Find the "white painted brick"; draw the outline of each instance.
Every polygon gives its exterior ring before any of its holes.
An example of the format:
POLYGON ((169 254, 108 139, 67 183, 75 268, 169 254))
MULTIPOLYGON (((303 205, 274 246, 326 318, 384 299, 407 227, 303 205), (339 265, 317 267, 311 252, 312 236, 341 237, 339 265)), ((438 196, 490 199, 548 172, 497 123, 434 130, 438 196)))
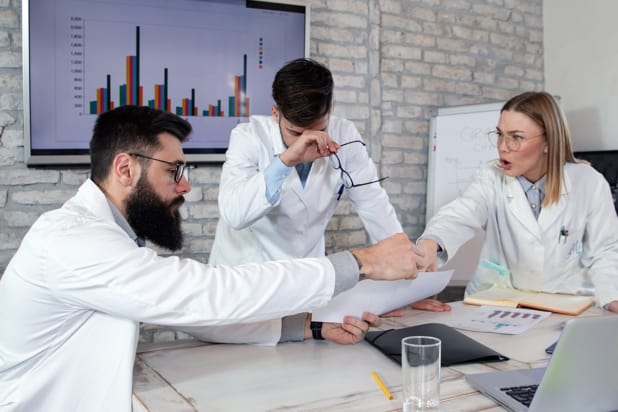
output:
POLYGON ((422 27, 420 24, 400 15, 394 15, 384 14, 382 17, 382 25, 386 28, 392 30, 397 30, 418 32, 422 32, 422 27))
POLYGON ((56 205, 58 206, 65 202, 70 198, 76 194, 74 189, 69 190, 48 190, 42 191, 38 190, 26 191, 17 191, 11 195, 11 200, 17 204, 26 205, 56 205))
POLYGON ((403 100, 404 91, 400 89, 389 89, 383 91, 383 100, 389 102, 387 101, 396 102, 402 102, 403 100))
POLYGON ((62 183, 72 186, 73 193, 75 193, 78 186, 80 186, 83 182, 87 180, 89 176, 89 169, 71 169, 69 170, 65 170, 61 171, 61 175, 60 179, 62 183))
MULTIPOLYGON (((321 26, 311 27, 311 35, 312 39, 317 40, 329 40, 337 39, 338 41, 349 42, 353 42, 355 39, 353 31, 346 29, 341 29, 330 27, 321 26)), ((329 64, 329 68, 332 70, 333 69, 329 64)))
POLYGON ((197 204, 188 204, 187 207, 189 212, 189 216, 193 219, 210 218, 218 218, 219 214, 218 209, 218 205, 215 203, 206 203, 202 202, 197 204))
POLYGON ((481 93, 481 88, 479 85, 471 83, 456 83, 455 87, 455 91, 457 94, 468 95, 472 95, 479 96, 481 93))
MULTIPOLYGON (((412 2, 406 2, 403 8, 403 12, 402 14, 416 20, 420 20, 432 22, 436 22, 436 13, 433 9, 424 7, 418 7, 409 4, 412 2)), ((422 3, 416 3, 419 4, 425 5, 422 3)))
POLYGON ((404 105, 400 105, 402 106, 399 106, 396 112, 397 112, 397 116, 402 119, 414 118, 418 118, 422 113, 422 108, 418 106, 404 105))
POLYGON ((18 92, 22 90, 23 82, 22 76, 21 71, 7 71, 0 76, 0 89, 5 90, 12 91, 16 91, 18 92))
POLYGON ((18 32, 12 32, 9 34, 12 39, 12 43, 13 47, 21 47, 22 43, 22 35, 21 31, 16 31, 18 32))
POLYGON ((397 164, 398 164, 404 161, 404 153, 400 150, 391 150, 385 149, 382 154, 382 163, 386 165, 397 164))
POLYGON ((337 76, 337 80, 338 88, 339 89, 343 87, 362 88, 366 85, 366 77, 361 75, 350 74, 348 75, 341 75, 337 76))
POLYGON ((415 120, 406 120, 404 123, 404 130, 409 134, 413 134, 417 135, 428 136, 429 130, 429 121, 422 119, 417 119, 415 120))
POLYGON ((0 32, 0 47, 9 47, 11 44, 11 38, 8 32, 0 32))
POLYGON ((407 59, 418 60, 422 59, 422 49, 417 47, 410 47, 402 45, 399 46, 395 45, 385 45, 383 48, 383 53, 385 58, 394 58, 407 59))
POLYGON ((329 9, 336 11, 343 11, 349 13, 359 14, 363 15, 367 15, 369 11, 368 8, 368 4, 366 1, 356 0, 330 0, 327 2, 329 9))
POLYGON ((423 22, 422 25, 422 30, 425 34, 437 36, 445 36, 448 31, 447 27, 441 23, 423 22))
MULTIPOLYGON (((22 95, 19 93, 5 93, 0 96, 0 110, 17 110, 22 108, 22 95)), ((2 56, 0 52, 0 67, 2 67, 2 56)))
POLYGON ((380 8, 382 12, 382 13, 399 14, 401 13, 402 7, 402 2, 399 0, 379 0, 380 8))
POLYGON ((209 221, 205 224, 203 226, 203 233, 208 236, 212 238, 216 234, 217 220, 214 221, 209 221))
POLYGON ((422 59, 424 62, 431 63, 446 63, 447 61, 447 54, 443 52, 439 51, 424 50, 422 59))
POLYGON ((26 228, 31 226, 36 220, 40 216, 41 212, 36 211, 34 212, 30 212, 10 210, 6 210, 0 215, 3 215, 3 218, 6 222, 8 227, 17 228, 26 228))
POLYGON ((363 229, 364 227, 360 218, 355 214, 345 217, 341 218, 340 221, 339 230, 354 230, 363 229))
POLYGON ((198 223, 189 223, 183 222, 182 226, 182 230, 185 235, 192 236, 201 236, 203 233, 202 229, 202 225, 198 223))
POLYGON ((337 85, 337 72, 345 73, 349 73, 354 72, 355 62, 351 60, 347 59, 332 58, 329 62, 328 66, 333 74, 335 81, 335 85, 337 85))
POLYGON ((10 51, 4 50, 0 50, 0 67, 7 68, 21 68, 21 53, 10 51))
POLYGON ((447 93, 452 91, 455 87, 456 82, 451 80, 441 79, 436 78, 436 79, 431 78, 423 80, 423 90, 427 91, 436 92, 443 92, 447 93))
POLYGON ((6 190, 0 190, 0 207, 5 207, 6 205, 7 200, 8 196, 8 191, 6 190))
POLYGON ((13 169, 3 170, 0 174, 0 185, 15 186, 42 183, 58 183, 60 174, 59 171, 54 170, 36 169, 27 169, 13 169))
POLYGON ((21 23, 19 14, 15 10, 7 8, 0 8, 0 27, 5 28, 16 28, 20 27, 20 23, 21 23))
POLYGON ((0 147, 0 166, 10 166, 16 164, 19 160, 20 150, 16 148, 6 148, 0 147))
POLYGON ((320 21, 320 23, 331 27, 344 28, 366 28, 367 24, 367 20, 366 16, 354 15, 345 13, 328 11, 318 11, 312 10, 312 21, 320 21))

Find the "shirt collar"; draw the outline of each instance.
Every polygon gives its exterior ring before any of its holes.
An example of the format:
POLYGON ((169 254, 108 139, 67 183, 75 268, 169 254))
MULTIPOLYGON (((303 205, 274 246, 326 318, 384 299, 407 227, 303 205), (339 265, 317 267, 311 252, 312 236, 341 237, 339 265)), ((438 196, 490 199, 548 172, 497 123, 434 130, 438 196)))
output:
POLYGON ((144 246, 145 243, 143 238, 137 236, 136 234, 122 214, 118 208, 113 204, 109 198, 106 198, 111 211, 115 222, 126 232, 129 237, 135 241, 138 246, 144 246))
POLYGON ((534 186, 539 189, 542 193, 545 193, 546 176, 544 176, 535 183, 532 183, 522 176, 517 176, 517 179, 521 185, 525 193, 529 190, 534 186))

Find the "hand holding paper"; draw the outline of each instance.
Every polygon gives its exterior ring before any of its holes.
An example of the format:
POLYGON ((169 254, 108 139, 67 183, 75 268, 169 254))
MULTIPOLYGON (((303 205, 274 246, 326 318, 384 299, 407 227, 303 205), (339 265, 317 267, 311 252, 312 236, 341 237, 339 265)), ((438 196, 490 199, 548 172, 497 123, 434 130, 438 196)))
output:
POLYGON ((384 281, 365 280, 360 282, 353 288, 337 296, 326 306, 313 311, 312 320, 317 321, 341 323, 344 316, 348 315, 362 319, 363 312, 370 312, 376 314, 382 314, 436 294, 443 290, 451 279, 453 270, 441 272, 421 272, 416 279, 408 280, 384 281))

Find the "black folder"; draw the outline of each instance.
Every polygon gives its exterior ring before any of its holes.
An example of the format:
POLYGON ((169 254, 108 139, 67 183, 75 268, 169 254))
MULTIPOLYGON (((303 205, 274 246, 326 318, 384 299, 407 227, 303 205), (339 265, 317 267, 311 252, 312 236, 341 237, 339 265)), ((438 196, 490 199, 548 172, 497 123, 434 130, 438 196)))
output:
POLYGON ((401 366, 401 342, 404 337, 413 336, 428 336, 435 337, 441 340, 441 366, 448 366, 466 363, 505 361, 510 359, 447 325, 438 323, 429 323, 400 329, 392 329, 381 331, 371 331, 366 334, 365 340, 385 354, 389 358, 401 366))

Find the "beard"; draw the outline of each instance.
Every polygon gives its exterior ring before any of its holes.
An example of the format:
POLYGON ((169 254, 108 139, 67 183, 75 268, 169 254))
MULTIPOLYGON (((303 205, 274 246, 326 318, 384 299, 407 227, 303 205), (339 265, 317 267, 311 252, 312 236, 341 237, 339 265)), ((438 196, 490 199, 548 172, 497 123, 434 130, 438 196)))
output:
POLYGON ((181 219, 178 207, 184 202, 184 197, 178 196, 169 202, 165 202, 154 190, 143 175, 138 182, 136 188, 126 201, 127 220, 130 225, 138 236, 153 242, 155 244, 171 251, 176 251, 182 248, 183 242, 183 236, 181 228, 181 219))

